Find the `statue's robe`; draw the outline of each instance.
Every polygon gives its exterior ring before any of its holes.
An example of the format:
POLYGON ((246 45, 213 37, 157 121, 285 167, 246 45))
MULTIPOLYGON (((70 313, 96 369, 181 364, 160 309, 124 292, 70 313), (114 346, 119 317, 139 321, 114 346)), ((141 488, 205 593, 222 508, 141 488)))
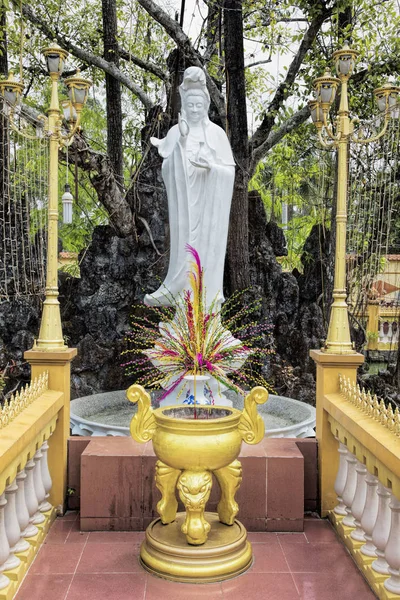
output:
POLYGON ((230 210, 235 174, 234 160, 227 136, 221 128, 206 119, 202 125, 202 131, 198 129, 190 130, 185 144, 182 140, 178 125, 171 128, 165 138, 161 140, 158 146, 159 154, 163 157, 162 174, 168 197, 170 236, 170 256, 167 276, 159 289, 145 297, 146 304, 153 305, 158 304, 171 305, 171 295, 177 300, 184 290, 189 289, 188 274, 191 257, 186 248, 187 243, 193 246, 199 254, 204 271, 204 282, 208 307, 217 298, 218 304, 223 302, 223 274, 228 232, 230 210), (193 166, 189 159, 195 160, 202 158, 208 160, 211 166, 209 170, 193 166), (203 140, 199 143, 199 133, 203 140))

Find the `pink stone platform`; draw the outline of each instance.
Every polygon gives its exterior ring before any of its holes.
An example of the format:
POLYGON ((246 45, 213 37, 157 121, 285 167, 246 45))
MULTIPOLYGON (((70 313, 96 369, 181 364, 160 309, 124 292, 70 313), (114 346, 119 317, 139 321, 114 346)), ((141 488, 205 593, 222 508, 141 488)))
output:
MULTIPOLYGON (((80 509, 80 526, 83 531, 143 531, 157 515, 156 506, 160 496, 154 481, 155 456, 150 443, 142 445, 127 437, 74 437, 69 439, 69 465, 68 486, 74 492, 70 497, 70 508, 80 509)), ((315 510, 317 490, 317 448, 315 439, 266 438, 256 446, 243 445, 240 458, 243 468, 243 480, 237 495, 240 511, 238 517, 248 530, 261 532, 270 531, 293 532, 303 531, 303 516, 305 511, 315 510)), ((212 493, 206 509, 215 512, 219 497, 219 485, 214 481, 212 493)))

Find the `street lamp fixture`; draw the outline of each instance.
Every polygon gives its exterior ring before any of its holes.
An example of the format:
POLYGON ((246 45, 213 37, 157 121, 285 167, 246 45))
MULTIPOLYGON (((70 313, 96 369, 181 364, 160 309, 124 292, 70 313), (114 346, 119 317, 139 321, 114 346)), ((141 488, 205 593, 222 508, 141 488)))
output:
POLYGON ((69 100, 66 100, 62 102, 62 107, 65 121, 69 124, 70 127, 73 127, 77 119, 77 113, 75 109, 69 100))
MULTIPOLYGON (((63 119, 61 115, 58 92, 58 83, 63 72, 68 53, 54 42, 51 46, 43 51, 51 80, 51 99, 45 122, 45 130, 49 138, 49 187, 48 210, 48 233, 46 279, 46 286, 39 337, 34 349, 46 351, 58 351, 67 349, 63 339, 58 292, 58 153, 60 148, 67 147, 72 143, 74 135, 80 129, 81 112, 86 101, 91 82, 77 75, 67 78, 65 82, 68 88, 70 100, 66 109, 63 102, 64 116, 68 123, 68 131, 62 130, 63 119)), ((0 90, 10 111, 10 124, 14 129, 13 114, 19 101, 24 86, 14 79, 14 75, 10 72, 8 79, 0 81, 0 90)), ((72 207, 72 196, 67 189, 63 196, 64 204, 63 209, 70 223, 72 207)), ((33 136, 22 134, 28 137, 33 136)))
POLYGON ((362 134, 358 135, 354 132, 354 125, 358 122, 357 118, 350 119, 349 115, 347 83, 354 71, 358 52, 347 45, 333 53, 337 77, 333 77, 328 68, 323 76, 316 79, 314 83, 315 93, 315 99, 308 102, 313 122, 317 130, 319 140, 323 147, 337 149, 338 155, 336 233, 335 265, 333 299, 327 338, 324 349, 327 354, 349 354, 354 352, 351 341, 346 298, 346 243, 347 209, 348 159, 348 148, 350 141, 361 144, 365 144, 376 141, 384 135, 386 131, 391 118, 398 117, 399 111, 398 99, 400 88, 387 83, 374 91, 378 107, 384 118, 383 126, 380 132, 369 138, 365 138, 362 134), (340 103, 335 131, 328 122, 328 115, 338 89, 340 90, 340 103))
POLYGON ((332 77, 330 69, 327 68, 323 76, 316 79, 314 83, 315 89, 315 95, 317 103, 319 104, 324 112, 328 112, 335 98, 337 89, 340 82, 339 78, 332 77))
POLYGON ((60 78, 63 72, 66 60, 68 56, 68 52, 64 50, 55 42, 48 48, 44 49, 43 53, 45 57, 46 64, 49 75, 57 80, 60 78))
POLYGON ((24 87, 22 83, 18 82, 15 78, 13 72, 10 72, 7 80, 0 80, 0 92, 4 97, 7 103, 13 108, 17 106, 24 87))
POLYGON ((393 115, 398 107, 398 95, 400 91, 400 88, 396 87, 389 83, 385 83, 383 86, 374 90, 374 95, 377 103, 378 109, 382 112, 389 112, 393 115))
POLYGON ((83 106, 86 102, 91 82, 85 79, 80 76, 80 71, 78 68, 76 74, 64 80, 68 89, 68 93, 70 101, 78 114, 81 112, 83 106))
POLYGON ((63 217, 63 224, 72 224, 72 211, 73 197, 71 193, 71 189, 68 183, 65 183, 64 194, 62 195, 63 217))
POLYGON ((345 80, 346 81, 350 78, 354 71, 356 60, 359 54, 359 52, 349 47, 348 44, 344 44, 343 48, 338 50, 333 53, 333 59, 335 63, 336 72, 341 81, 345 80))

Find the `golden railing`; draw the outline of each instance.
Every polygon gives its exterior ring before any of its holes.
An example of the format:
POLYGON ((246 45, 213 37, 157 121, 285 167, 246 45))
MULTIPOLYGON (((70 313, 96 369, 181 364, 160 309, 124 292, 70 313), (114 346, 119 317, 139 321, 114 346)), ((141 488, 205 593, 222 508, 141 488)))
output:
POLYGON ((60 494, 65 493, 60 489, 61 473, 65 469, 62 447, 66 442, 61 431, 56 435, 58 423, 62 418, 64 412, 65 396, 63 391, 49 390, 49 372, 43 371, 28 386, 16 393, 0 407, 0 600, 11 600, 38 550, 60 505, 60 494))
POLYGON ((361 411, 385 427, 391 432, 400 438, 400 412, 397 406, 394 411, 391 402, 386 406, 383 399, 378 399, 377 395, 372 395, 370 391, 366 391, 356 384, 353 384, 349 379, 339 375, 339 390, 343 397, 355 406, 361 411))
POLYGON ((5 399, 3 406, 0 406, 0 430, 5 427, 45 391, 48 389, 48 372, 44 372, 30 384, 25 386, 19 391, 12 395, 10 399, 5 399))
POLYGON ((320 412, 320 423, 326 422, 327 426, 319 431, 320 454, 324 457, 320 466, 322 480, 321 491, 321 505, 377 595, 382 600, 400 598, 400 414, 398 409, 362 389, 346 376, 339 376, 335 392, 325 394, 317 400, 317 408, 320 412))

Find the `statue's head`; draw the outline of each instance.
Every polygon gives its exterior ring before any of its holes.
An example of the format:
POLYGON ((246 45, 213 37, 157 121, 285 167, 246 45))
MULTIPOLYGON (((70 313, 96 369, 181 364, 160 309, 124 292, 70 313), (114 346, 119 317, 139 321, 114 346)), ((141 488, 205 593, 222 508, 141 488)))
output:
POLYGON ((190 67, 184 71, 183 81, 179 88, 182 105, 182 117, 190 123, 196 123, 200 121, 208 120, 208 113, 210 102, 210 97, 206 85, 206 79, 204 71, 198 67, 190 67))

